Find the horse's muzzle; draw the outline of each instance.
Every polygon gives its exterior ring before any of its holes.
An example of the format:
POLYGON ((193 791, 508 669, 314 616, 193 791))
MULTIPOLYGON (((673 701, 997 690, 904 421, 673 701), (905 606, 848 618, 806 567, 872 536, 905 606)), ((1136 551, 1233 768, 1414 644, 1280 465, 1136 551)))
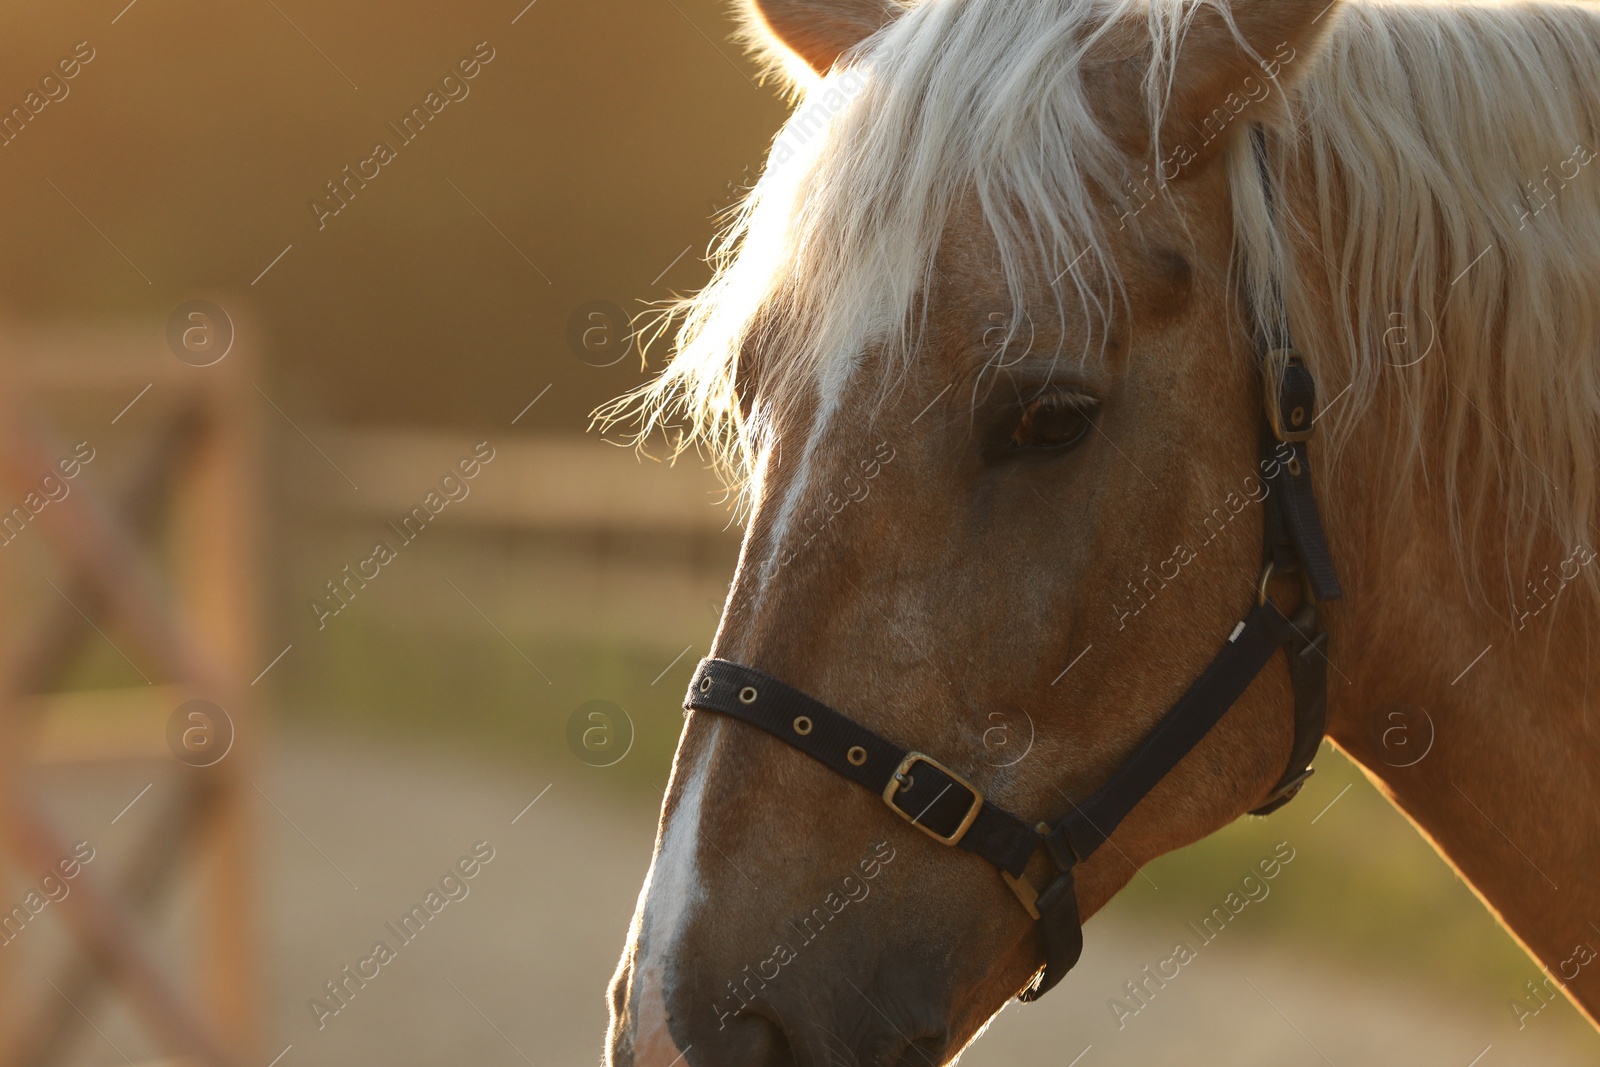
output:
POLYGON ((906 1010, 909 990, 896 991, 858 984, 842 977, 829 988, 812 987, 803 998, 757 997, 736 1012, 712 1012, 693 988, 668 981, 664 989, 647 979, 639 983, 630 1009, 617 1015, 608 1039, 606 1067, 822 1067, 843 1062, 868 1067, 927 1067, 945 1062, 950 1042, 942 1025, 933 1025, 932 1011, 906 1010), (893 1011, 900 1022, 892 1021, 886 1011, 893 1011))

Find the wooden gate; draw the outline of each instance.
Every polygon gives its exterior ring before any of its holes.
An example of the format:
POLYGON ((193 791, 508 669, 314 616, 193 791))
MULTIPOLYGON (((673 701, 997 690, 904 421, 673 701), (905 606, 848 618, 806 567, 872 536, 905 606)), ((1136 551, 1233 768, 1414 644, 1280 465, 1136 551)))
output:
POLYGON ((106 992, 117 996, 161 1056, 196 1064, 232 1066, 258 1054, 258 963, 250 764, 258 731, 251 683, 265 665, 257 651, 258 419, 250 345, 212 304, 184 312, 175 348, 158 324, 99 332, 0 332, 0 595, 4 595, 4 653, 0 657, 0 869, 18 877, 0 880, 0 939, 27 922, 66 924, 72 950, 54 973, 21 973, 0 946, 0 1066, 39 1067, 62 1061, 70 1040, 104 1011, 106 992), (148 827, 127 864, 78 864, 65 895, 34 912, 24 891, 74 868, 73 846, 48 823, 35 784, 47 766, 144 766, 165 809, 121 825, 148 827), (184 965, 162 966, 150 930, 163 902, 189 876, 200 911, 183 924, 192 942, 184 965), (128 663, 129 687, 64 691, 84 644, 107 643, 128 663))

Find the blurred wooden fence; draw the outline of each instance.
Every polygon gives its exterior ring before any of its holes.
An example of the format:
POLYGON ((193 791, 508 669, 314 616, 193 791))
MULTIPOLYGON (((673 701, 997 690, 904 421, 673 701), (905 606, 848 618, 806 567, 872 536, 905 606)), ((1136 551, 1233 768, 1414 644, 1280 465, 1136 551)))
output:
MULTIPOLYGON (((486 474, 470 483, 470 504, 458 509, 451 523, 549 530, 633 530, 737 541, 739 532, 729 498, 717 476, 692 451, 675 463, 649 461, 631 448, 614 446, 593 437, 509 436, 485 430, 480 437, 496 454, 486 474)), ((340 431, 329 429, 315 434, 351 471, 360 471, 360 493, 330 492, 325 502, 332 511, 399 519, 434 486, 423 479, 427 473, 444 471, 473 438, 467 431, 388 430, 340 431)))
POLYGON ((0 922, 55 921, 68 926, 74 951, 51 973, 5 973, 9 958, 0 953, 0 1065, 38 1067, 62 1061, 74 1035, 113 991, 162 1055, 218 1067, 241 1064, 258 1055, 258 964, 252 835, 246 798, 256 722, 249 700, 251 678, 262 665, 256 642, 257 423, 260 412, 251 388, 252 347, 247 338, 232 339, 218 363, 169 351, 159 322, 94 332, 0 332, 0 502, 0 587, 7 589, 6 649, 0 664, 0 864, 10 869, 3 906, 73 855, 31 791, 47 764, 139 765, 163 782, 166 801, 123 870, 84 866, 73 873, 70 891, 35 920, 7 911, 0 922), (186 871, 198 880, 191 963, 170 975, 147 931, 186 871), (84 643, 109 642, 146 680, 129 688, 62 693, 84 643), (171 721, 180 704, 198 698, 224 713, 174 734, 171 721), (79 434, 94 462, 92 476, 69 470, 79 434), (217 761, 203 749, 228 743, 217 761))

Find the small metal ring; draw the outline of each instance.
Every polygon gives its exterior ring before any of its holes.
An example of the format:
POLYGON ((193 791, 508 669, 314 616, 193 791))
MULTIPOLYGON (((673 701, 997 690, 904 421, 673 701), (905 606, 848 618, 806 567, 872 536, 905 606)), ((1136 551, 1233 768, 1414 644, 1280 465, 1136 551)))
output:
POLYGON ((1298 457, 1293 457, 1288 460, 1286 466, 1291 476, 1298 477, 1301 475, 1303 469, 1298 457))
POLYGON ((846 752, 847 759, 853 766, 861 766, 866 762, 868 754, 864 748, 860 746, 853 746, 846 752))
POLYGON ((703 693, 708 693, 712 687, 713 682, 710 676, 704 676, 699 684, 699 690, 703 693))
POLYGON ((802 736, 807 735, 812 732, 813 726, 812 720, 806 716, 802 715, 796 717, 793 721, 792 725, 794 732, 802 736))
POLYGON ((1306 412, 1304 406, 1296 406, 1292 411, 1290 415, 1291 425, 1298 428, 1304 423, 1306 416, 1306 412))
POLYGON ((757 690, 753 687, 749 686, 745 686, 739 691, 738 698, 740 702, 747 705, 754 703, 758 696, 757 690))

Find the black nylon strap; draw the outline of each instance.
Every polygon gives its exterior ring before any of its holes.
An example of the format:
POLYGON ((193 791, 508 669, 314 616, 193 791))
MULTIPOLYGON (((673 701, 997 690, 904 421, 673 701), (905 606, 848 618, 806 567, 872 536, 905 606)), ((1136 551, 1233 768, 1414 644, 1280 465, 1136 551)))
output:
POLYGON ((1270 601, 1252 610, 1235 634, 1129 758, 1102 786, 1057 823, 1045 842, 1059 868, 1065 869, 1088 858, 1114 831, 1117 826, 1204 737, 1239 698, 1292 632, 1289 623, 1270 601))
MULTIPOLYGON (((1315 381, 1302 359, 1291 348, 1262 355, 1268 377, 1268 426, 1275 445, 1269 457, 1266 440, 1263 444, 1263 463, 1271 463, 1277 469, 1269 480, 1278 499, 1273 510, 1281 521, 1281 530, 1293 553, 1293 562, 1304 572, 1314 598, 1329 601, 1343 596, 1329 552, 1312 483, 1307 445, 1317 417, 1315 381)), ((1278 545, 1271 556, 1281 569, 1291 562, 1278 545)))
POLYGON ((1019 994, 1019 1001, 1030 1003, 1040 998, 1054 986, 1079 960, 1083 946, 1082 924, 1076 897, 1073 871, 1070 867, 1062 870, 1037 898, 1036 907, 1040 915, 1039 924, 1045 951, 1046 966, 1036 974, 1034 981, 1019 994))
POLYGON ((1317 416, 1315 381, 1293 347, 1259 354, 1265 379, 1266 425, 1261 429, 1261 470, 1268 486, 1263 515, 1263 561, 1276 574, 1302 574, 1308 596, 1294 619, 1293 632, 1285 644, 1294 695, 1294 737, 1289 765, 1264 802, 1250 813, 1259 816, 1273 813, 1295 796, 1308 778, 1326 726, 1326 638, 1314 602, 1339 598, 1343 595, 1328 548, 1312 484, 1308 446, 1317 416))
POLYGON ((1321 629, 1315 603, 1304 603, 1291 621, 1293 632, 1285 649, 1292 687, 1295 722, 1295 733, 1288 769, 1263 804, 1251 811, 1252 815, 1265 816, 1277 810, 1294 798, 1312 772, 1312 766, 1325 733, 1327 696, 1327 632, 1321 629))
MULTIPOLYGON (((758 727, 821 762, 840 775, 882 796, 910 752, 799 690, 748 666, 710 657, 702 661, 690 683, 684 707, 721 713, 758 727)), ((1030 824, 985 801, 972 785, 924 758, 908 766, 888 804, 913 825, 944 840, 960 835, 954 843, 1016 877, 1021 876, 1042 837, 1030 824), (960 827, 976 805, 978 810, 963 833, 960 827)))
POLYGON ((1294 628, 1270 600, 1252 610, 1208 666, 1118 770, 1079 806, 1056 822, 1044 845, 1059 874, 1037 898, 1047 964, 1020 998, 1028 1003, 1044 995, 1065 976, 1081 954, 1082 936, 1072 872, 1077 864, 1086 860, 1155 786, 1181 762, 1228 711, 1292 634, 1294 628))

